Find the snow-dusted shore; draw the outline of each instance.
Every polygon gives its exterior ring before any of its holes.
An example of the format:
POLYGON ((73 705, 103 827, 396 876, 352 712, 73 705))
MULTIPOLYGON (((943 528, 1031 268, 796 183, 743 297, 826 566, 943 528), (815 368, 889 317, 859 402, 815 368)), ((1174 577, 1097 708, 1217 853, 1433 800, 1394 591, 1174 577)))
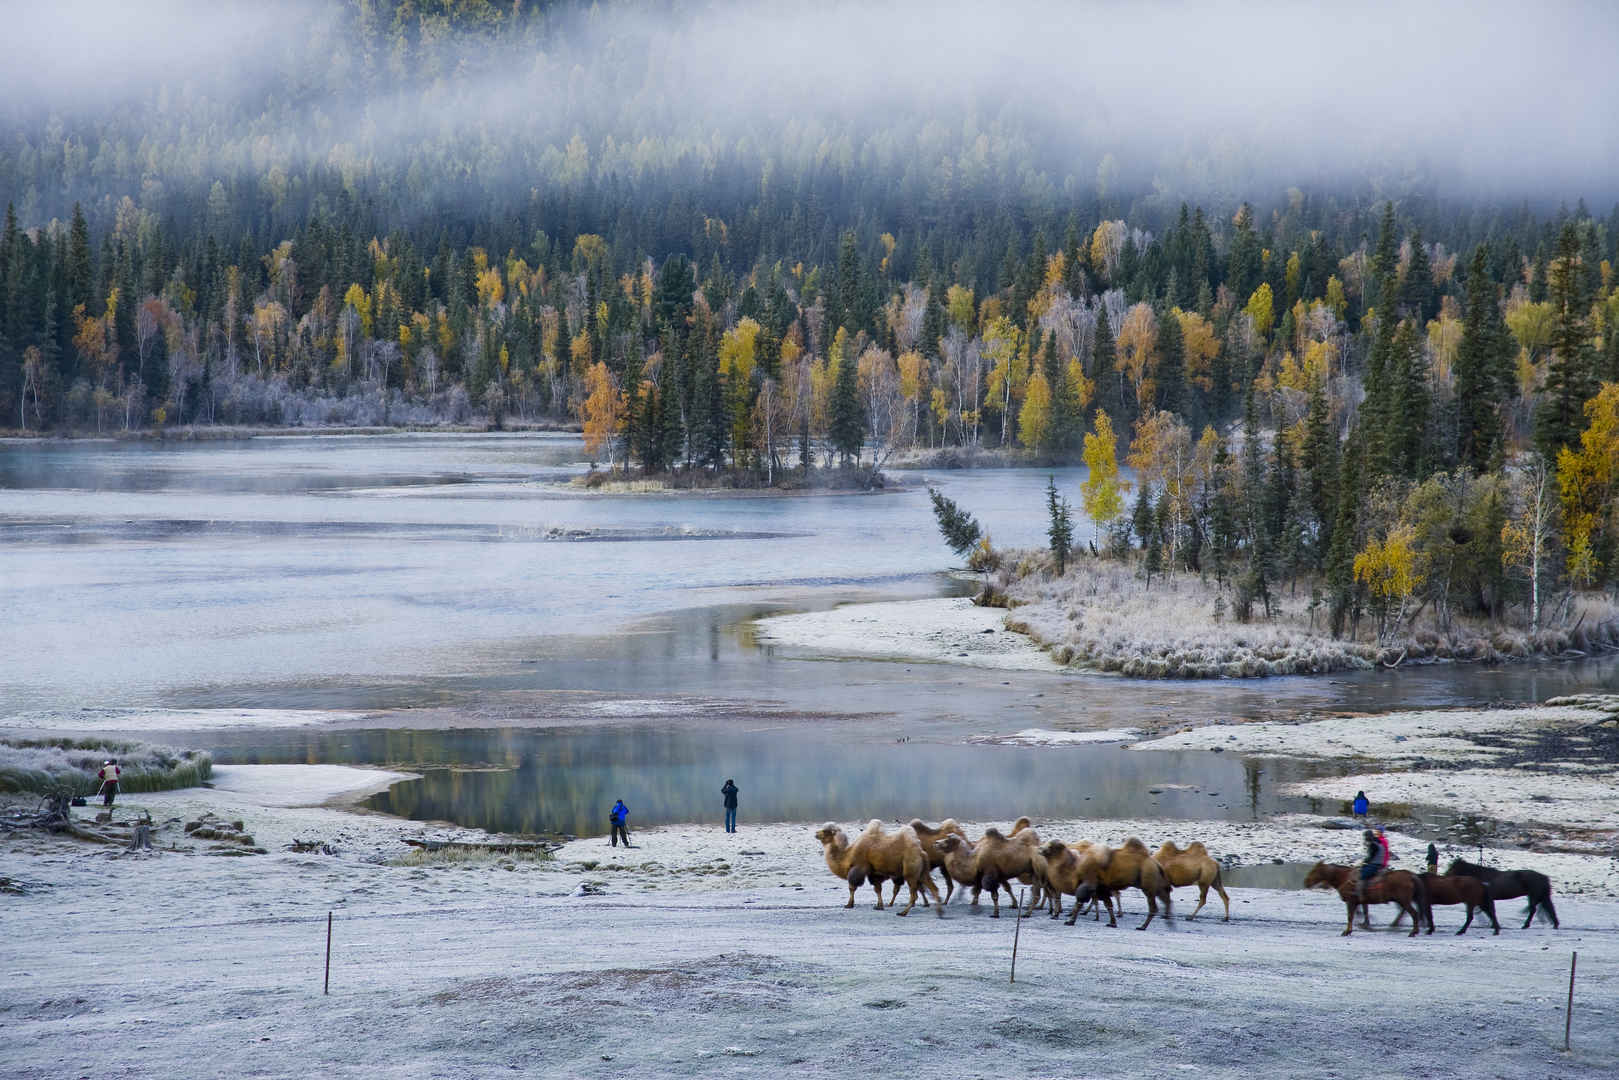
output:
POLYGON ((1613 737, 1585 730, 1619 708, 1619 696, 1595 696, 1521 708, 1478 710, 1437 710, 1326 718, 1294 724, 1274 722, 1214 725, 1190 729, 1135 744, 1137 750, 1222 750, 1253 757, 1312 758, 1366 763, 1368 768, 1353 775, 1315 778, 1285 785, 1287 793, 1346 801, 1363 789, 1375 803, 1421 804, 1522 825, 1576 830, 1612 837, 1619 834, 1619 766, 1594 750, 1593 739, 1613 737), (1537 754, 1537 746, 1550 738, 1560 742, 1557 758, 1537 754))
POLYGON ((365 713, 347 711, 284 709, 181 709, 86 708, 68 710, 24 712, 0 716, 0 730, 16 732, 71 732, 77 735, 101 733, 136 733, 193 730, 224 730, 301 727, 352 723, 364 719, 365 713))
MULTIPOLYGON (((1501 905, 1507 929, 1453 937, 1461 912, 1438 909, 1439 934, 1414 940, 1386 930, 1340 938, 1344 907, 1331 894, 1232 889, 1232 921, 1209 917, 1133 932, 1144 905, 1134 894, 1117 930, 1086 920, 1072 928, 1038 917, 1021 926, 1016 984, 1006 981, 1013 925, 957 900, 940 920, 920 909, 904 920, 871 910, 867 889, 855 910, 843 910, 846 888, 827 872, 807 824, 743 825, 736 835, 697 825, 641 830, 627 852, 596 838, 569 843, 551 864, 495 859, 410 865, 401 838, 452 831, 326 807, 270 806, 355 791, 356 776, 250 772, 227 777, 227 787, 133 798, 161 820, 203 811, 241 817, 271 854, 222 860, 168 849, 176 827, 160 829, 157 852, 130 854, 39 835, 0 846, 0 873, 23 891, 0 904, 2 1074, 21 1079, 100 1073, 181 1078, 219 1075, 393 1077, 544 1071, 564 1076, 847 1075, 920 1054, 929 1076, 980 1076, 1007 1066, 1028 1075, 1357 1076, 1369 1040, 1395 1054, 1406 1075, 1467 1075, 1458 1037, 1497 1075, 1608 1076, 1619 1057, 1619 883, 1593 874, 1585 890, 1570 867, 1603 860, 1493 852, 1490 859, 1543 867, 1554 875, 1563 929, 1515 927, 1516 904, 1501 905), (1560 1054, 1569 950, 1582 953, 1572 1055, 1560 1054), (327 911, 335 911, 330 996, 321 995, 327 911), (292 837, 332 844, 333 855, 285 851, 292 837)), ((1301 821, 1255 823, 1039 822, 1050 836, 1204 840, 1217 852, 1255 860, 1349 853, 1354 834, 1325 832, 1301 821)), ((1400 860, 1416 858, 1417 841, 1395 837, 1400 860)), ((1180 890, 1178 910, 1190 911, 1192 891, 1180 890)))
POLYGON ((860 656, 952 664, 999 669, 1059 672, 1062 666, 1025 636, 1006 629, 1004 610, 975 606, 969 598, 936 598, 847 605, 829 610, 762 618, 755 623, 761 640, 822 657, 860 656))

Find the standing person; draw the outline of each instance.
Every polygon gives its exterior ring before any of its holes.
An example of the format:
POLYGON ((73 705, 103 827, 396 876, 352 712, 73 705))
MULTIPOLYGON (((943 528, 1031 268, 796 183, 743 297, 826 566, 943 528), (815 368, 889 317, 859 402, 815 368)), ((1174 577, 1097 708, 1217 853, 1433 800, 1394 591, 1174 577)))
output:
POLYGON ((1430 843, 1427 852, 1427 873, 1433 875, 1437 875, 1438 871, 1438 853, 1435 843, 1430 843))
POLYGON ((1383 872, 1387 870, 1392 860, 1390 845, 1385 833, 1384 827, 1378 826, 1376 830, 1376 839, 1380 850, 1378 872, 1383 872))
POLYGON ((1352 804, 1354 817, 1364 820, 1367 816, 1369 809, 1369 802, 1363 790, 1359 790, 1352 804))
POLYGON ((118 790, 121 774, 121 770, 116 759, 107 759, 97 775, 101 783, 98 793, 104 796, 104 807, 111 808, 118 790))
POLYGON ((627 829, 627 819, 630 811, 620 798, 611 809, 610 816, 612 827, 612 846, 617 847, 621 836, 626 849, 630 845, 627 829))
POLYGON ((736 819, 739 788, 735 785, 734 780, 728 778, 722 787, 721 792, 724 797, 725 817, 725 830, 729 833, 734 833, 736 829, 736 819))

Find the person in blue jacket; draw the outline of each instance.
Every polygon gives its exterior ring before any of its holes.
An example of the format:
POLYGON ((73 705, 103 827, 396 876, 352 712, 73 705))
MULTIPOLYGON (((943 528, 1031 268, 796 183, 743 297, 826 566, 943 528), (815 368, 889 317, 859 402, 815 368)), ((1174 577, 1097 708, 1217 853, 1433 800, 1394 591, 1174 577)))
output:
POLYGON ((625 847, 630 846, 627 830, 627 819, 630 811, 620 798, 615 803, 610 812, 610 817, 612 828, 612 846, 617 847, 621 836, 625 847))
POLYGON ((1353 813, 1357 818, 1364 819, 1367 817, 1369 810, 1369 802, 1363 790, 1356 793, 1357 794, 1353 802, 1353 813))

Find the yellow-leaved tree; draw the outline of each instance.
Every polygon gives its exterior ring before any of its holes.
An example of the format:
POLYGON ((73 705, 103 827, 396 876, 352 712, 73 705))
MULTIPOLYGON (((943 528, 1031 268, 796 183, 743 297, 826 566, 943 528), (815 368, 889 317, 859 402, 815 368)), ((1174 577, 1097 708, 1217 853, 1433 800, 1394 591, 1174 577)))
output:
POLYGON ((1267 339, 1274 323, 1275 311, 1273 293, 1268 282, 1264 282, 1253 292, 1244 308, 1244 312, 1251 318, 1255 334, 1262 340, 1267 339))
POLYGON ((600 361, 586 370, 584 384, 587 395, 581 406, 581 416, 585 446, 592 458, 605 451, 609 472, 613 469, 617 438, 622 429, 627 409, 625 396, 615 375, 600 361))
POLYGON ((1601 532, 1617 526, 1615 505, 1619 482, 1619 383, 1603 383, 1598 394, 1586 402, 1584 408, 1588 423, 1577 449, 1565 447, 1558 452, 1556 474, 1568 551, 1567 561, 1570 578, 1577 585, 1590 589, 1601 569, 1598 553, 1601 532))
POLYGON ((1148 374, 1156 366, 1157 318, 1150 304, 1142 302, 1130 307, 1116 336, 1116 367, 1128 377, 1136 395, 1138 409, 1145 413, 1153 396, 1154 385, 1148 374))
POLYGON ((1085 436, 1082 457, 1088 469, 1088 476, 1081 486, 1082 506, 1097 536, 1124 513, 1123 493, 1124 485, 1119 476, 1116 439, 1110 418, 1105 411, 1097 409, 1094 418, 1094 431, 1085 436))
POLYGON ((1415 546, 1415 528, 1408 524, 1401 524, 1390 531, 1385 539, 1372 539, 1353 561, 1354 578, 1367 587, 1378 622, 1379 640, 1388 640, 1396 635, 1404 619, 1409 600, 1424 579, 1418 568, 1415 546))
POLYGON ((1037 454, 1049 437, 1051 422, 1051 392, 1043 372, 1037 368, 1027 381, 1019 417, 1019 429, 1023 445, 1037 454))

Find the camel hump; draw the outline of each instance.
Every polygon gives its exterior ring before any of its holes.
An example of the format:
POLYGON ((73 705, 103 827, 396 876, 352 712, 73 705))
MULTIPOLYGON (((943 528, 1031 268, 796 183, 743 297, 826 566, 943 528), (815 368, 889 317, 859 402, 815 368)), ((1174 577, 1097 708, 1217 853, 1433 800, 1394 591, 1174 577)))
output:
POLYGON ((1204 844, 1199 841, 1193 841, 1181 852, 1185 854, 1203 855, 1207 855, 1207 850, 1204 844))
POLYGON ((1172 841, 1165 841, 1161 846, 1155 857, 1160 858, 1172 858, 1185 853, 1172 841))
POLYGON ((875 834, 880 835, 883 829, 881 820, 875 818, 870 820, 864 828, 863 834, 875 834))
POLYGON ((1004 840, 1007 838, 996 828, 992 826, 986 828, 984 834, 984 839, 1004 840))
POLYGON ((909 822, 909 826, 918 833, 941 831, 943 830, 935 830, 928 826, 922 819, 914 818, 909 822))
POLYGON ((959 822, 953 818, 946 818, 940 823, 939 830, 942 833, 953 833, 964 834, 959 822))
POLYGON ((1120 850, 1128 851, 1144 855, 1151 855, 1143 842, 1138 837, 1130 837, 1125 841, 1120 850))
POLYGON ((1013 825, 1011 831, 1014 834, 1032 826, 1032 822, 1030 818, 1026 816, 1020 816, 1013 825))

